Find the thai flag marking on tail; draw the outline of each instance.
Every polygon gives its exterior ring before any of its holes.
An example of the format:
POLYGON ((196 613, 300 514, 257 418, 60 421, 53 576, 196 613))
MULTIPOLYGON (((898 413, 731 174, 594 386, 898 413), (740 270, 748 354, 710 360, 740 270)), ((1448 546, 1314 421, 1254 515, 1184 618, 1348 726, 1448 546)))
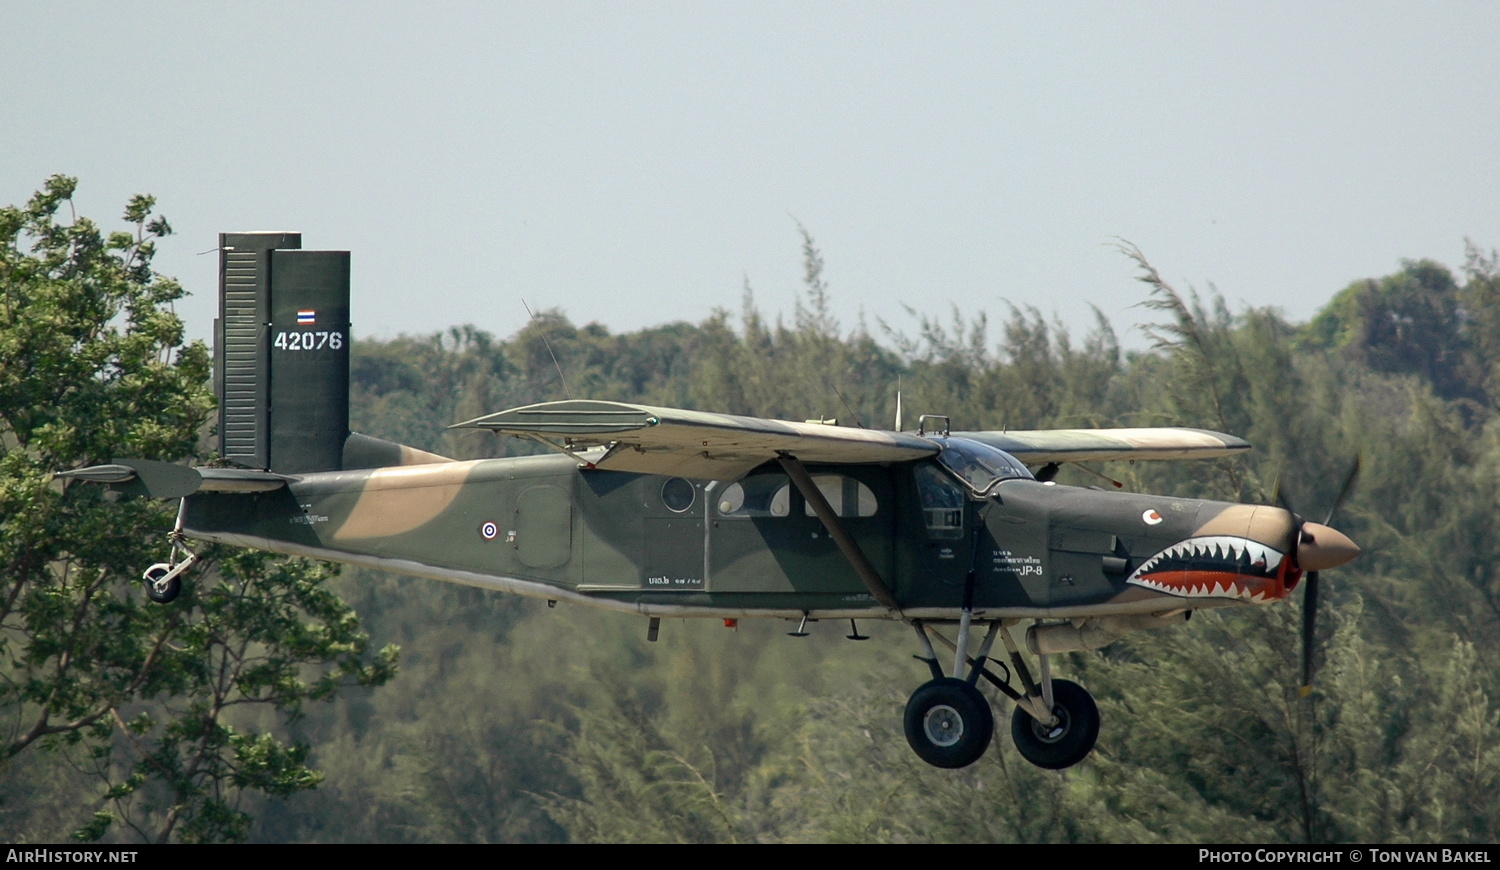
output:
POLYGON ((297 323, 300 325, 310 325, 315 323, 316 313, 315 309, 299 309, 297 313, 297 323))

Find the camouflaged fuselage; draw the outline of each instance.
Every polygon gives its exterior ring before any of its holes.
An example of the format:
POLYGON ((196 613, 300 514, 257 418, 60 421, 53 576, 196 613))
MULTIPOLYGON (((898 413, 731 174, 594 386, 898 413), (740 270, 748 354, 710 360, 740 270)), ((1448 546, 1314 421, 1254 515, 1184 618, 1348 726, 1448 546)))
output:
MULTIPOLYGON (((571 456, 555 455, 300 474, 283 489, 257 493, 197 493, 186 498, 183 530, 190 537, 653 615, 867 617, 897 616, 875 600, 782 469, 770 463, 731 483, 582 468, 571 456)), ((929 460, 878 465, 808 465, 812 475, 906 617, 951 617, 962 604, 967 575, 973 568, 975 615, 1076 617, 1262 602, 1284 597, 1300 576, 1283 555, 1290 545, 1291 519, 1278 508, 1108 492, 1019 479, 1004 481, 987 499, 975 499, 929 460)))

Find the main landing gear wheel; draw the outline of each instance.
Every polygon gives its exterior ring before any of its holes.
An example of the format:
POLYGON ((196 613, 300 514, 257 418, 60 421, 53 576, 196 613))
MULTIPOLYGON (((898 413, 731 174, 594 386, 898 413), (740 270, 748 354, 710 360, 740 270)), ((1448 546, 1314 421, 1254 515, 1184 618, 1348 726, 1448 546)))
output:
POLYGON ((181 591, 182 585, 181 576, 172 577, 165 585, 160 581, 170 573, 172 566, 167 563, 156 563, 147 569, 143 576, 147 595, 154 602, 162 604, 168 603, 176 599, 181 591))
POLYGON ((978 689, 963 680, 954 678, 938 678, 922 685, 912 695, 905 709, 904 728, 908 742, 917 755, 931 765, 949 769, 963 768, 978 760, 988 748, 993 735, 994 721, 990 705, 978 689))
POLYGON ((1058 679, 1052 681, 1053 711, 1060 721, 1052 727, 1045 726, 1018 706, 1012 716, 1012 738, 1019 752, 1027 761, 1042 768, 1057 770, 1073 766, 1085 758, 1095 745, 1100 726, 1099 712, 1090 694, 1082 687, 1070 681, 1058 679))

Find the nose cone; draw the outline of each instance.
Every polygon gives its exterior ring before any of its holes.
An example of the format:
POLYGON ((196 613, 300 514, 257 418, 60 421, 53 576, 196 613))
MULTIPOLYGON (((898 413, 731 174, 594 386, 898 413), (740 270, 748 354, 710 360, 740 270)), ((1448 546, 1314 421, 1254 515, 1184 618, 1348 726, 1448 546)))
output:
POLYGON ((1297 564, 1305 571, 1321 571, 1340 566, 1354 559, 1362 551, 1353 541, 1337 530, 1319 523, 1307 522, 1302 526, 1302 538, 1296 550, 1297 564))

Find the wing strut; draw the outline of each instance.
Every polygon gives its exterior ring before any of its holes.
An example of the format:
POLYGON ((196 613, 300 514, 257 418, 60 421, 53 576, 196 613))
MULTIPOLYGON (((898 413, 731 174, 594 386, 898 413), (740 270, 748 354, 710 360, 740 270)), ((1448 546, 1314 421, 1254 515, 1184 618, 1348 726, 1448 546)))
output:
POLYGON ((845 530, 836 513, 816 485, 799 460, 785 453, 779 453, 777 459, 791 480, 835 542, 862 581, 873 598, 886 608, 899 612, 899 607, 893 595, 863 553, 856 542, 845 530))

